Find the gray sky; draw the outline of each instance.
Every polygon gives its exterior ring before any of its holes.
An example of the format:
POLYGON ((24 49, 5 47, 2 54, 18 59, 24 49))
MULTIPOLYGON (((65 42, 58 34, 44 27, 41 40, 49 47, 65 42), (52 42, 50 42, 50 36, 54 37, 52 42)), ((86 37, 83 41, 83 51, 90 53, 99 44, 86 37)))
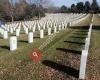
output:
MULTIPOLYGON (((63 6, 61 5, 71 6, 71 4, 81 2, 89 1, 91 4, 92 0, 51 0, 54 4, 56 6, 63 6)), ((97 0, 97 1, 100 6, 100 0, 97 0)))
MULTIPOLYGON (((51 3, 49 4, 53 4, 51 6, 53 5, 59 7, 63 6, 61 5, 65 5, 69 7, 70 7, 72 3, 73 4, 74 3, 75 4, 79 2, 82 2, 89 1, 91 4, 92 0, 50 0, 51 3)), ((97 0, 97 1, 100 6, 100 0, 97 0)), ((30 0, 27 0, 27 1, 31 1, 30 0)), ((17 1, 19 0, 14 0, 17 1)), ((32 1, 33 1, 35 0, 31 0, 32 1)))

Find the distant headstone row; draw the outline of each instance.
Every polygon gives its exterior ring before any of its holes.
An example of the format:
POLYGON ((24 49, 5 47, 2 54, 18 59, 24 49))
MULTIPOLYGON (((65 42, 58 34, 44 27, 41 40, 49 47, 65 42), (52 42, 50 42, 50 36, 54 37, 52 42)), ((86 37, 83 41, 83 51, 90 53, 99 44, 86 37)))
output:
POLYGON ((100 16, 100 14, 97 15, 100 16))
POLYGON ((10 46, 9 46, 11 51, 13 51, 17 49, 17 37, 20 36, 20 35, 22 28, 26 35, 27 34, 28 36, 28 43, 33 43, 34 33, 37 31, 41 32, 40 33, 40 38, 44 38, 44 31, 48 30, 47 31, 49 36, 50 35, 52 34, 52 30, 54 31, 53 33, 55 33, 63 29, 66 29, 68 25, 69 26, 70 26, 69 23, 76 20, 81 20, 79 19, 84 18, 82 17, 87 15, 85 14, 46 14, 46 17, 42 18, 41 20, 29 21, 19 22, 15 22, 11 24, 6 24, 1 26, 0 29, 0 33, 3 37, 3 39, 7 39, 9 38, 8 34, 10 34, 13 36, 10 36, 10 46))

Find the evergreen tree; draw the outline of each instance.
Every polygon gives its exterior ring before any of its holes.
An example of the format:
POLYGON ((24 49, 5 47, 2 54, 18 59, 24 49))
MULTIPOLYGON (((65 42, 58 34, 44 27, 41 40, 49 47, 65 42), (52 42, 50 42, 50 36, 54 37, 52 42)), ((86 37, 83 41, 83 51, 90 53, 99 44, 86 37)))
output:
POLYGON ((76 9, 77 7, 77 12, 81 13, 82 11, 83 13, 84 7, 84 3, 83 2, 79 2, 78 4, 77 2, 76 9))
POLYGON ((66 13, 67 12, 67 8, 64 4, 61 8, 61 13, 66 13))
POLYGON ((85 4, 85 12, 88 13, 90 12, 91 8, 90 2, 88 1, 86 1, 85 4))
POLYGON ((76 12, 76 6, 77 5, 73 4, 71 6, 71 12, 76 12))
POLYGON ((93 1, 91 5, 92 12, 97 13, 99 11, 99 7, 97 2, 98 1, 94 0, 93 1))

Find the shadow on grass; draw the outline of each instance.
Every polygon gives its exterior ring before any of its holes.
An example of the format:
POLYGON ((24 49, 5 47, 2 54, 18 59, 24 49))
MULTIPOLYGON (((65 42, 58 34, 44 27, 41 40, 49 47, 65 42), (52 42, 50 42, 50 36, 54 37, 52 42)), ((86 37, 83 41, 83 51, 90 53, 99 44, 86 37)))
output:
POLYGON ((93 26, 93 29, 98 30, 100 30, 100 26, 93 26))
POLYGON ((28 43, 28 41, 22 40, 18 40, 18 42, 27 43, 28 43))
POLYGON ((20 34, 25 34, 25 32, 21 32, 20 34))
POLYGON ((74 29, 84 30, 88 30, 89 28, 89 26, 72 26, 69 28, 74 29))
POLYGON ((74 38, 85 39, 87 37, 83 36, 70 36, 70 38, 74 38))
POLYGON ((10 50, 9 46, 0 46, 0 48, 10 50))
POLYGON ((89 31, 87 30, 80 30, 78 31, 74 31, 77 32, 82 32, 87 33, 89 31))
POLYGON ((51 33, 54 33, 54 30, 52 28, 51 33))
POLYGON ((35 35, 34 40, 35 38, 39 38, 41 37, 36 37, 35 35))
POLYGON ((56 50, 62 51, 68 53, 66 52, 77 54, 81 54, 81 51, 74 50, 70 49, 60 48, 56 48, 56 50))
POLYGON ((79 36, 83 35, 81 36, 87 36, 87 33, 73 33, 76 35, 81 35, 79 36))
POLYGON ((0 37, 0 39, 3 39, 3 37, 0 37))
POLYGON ((56 70, 61 71, 71 76, 78 78, 79 76, 79 70, 77 70, 68 66, 67 66, 60 64, 57 63, 49 60, 46 60, 42 61, 43 64, 52 68, 56 70))
POLYGON ((85 43, 81 42, 69 41, 65 41, 63 42, 71 43, 83 45, 86 43, 84 42, 85 43))
POLYGON ((44 32, 44 35, 48 35, 48 32, 44 32))

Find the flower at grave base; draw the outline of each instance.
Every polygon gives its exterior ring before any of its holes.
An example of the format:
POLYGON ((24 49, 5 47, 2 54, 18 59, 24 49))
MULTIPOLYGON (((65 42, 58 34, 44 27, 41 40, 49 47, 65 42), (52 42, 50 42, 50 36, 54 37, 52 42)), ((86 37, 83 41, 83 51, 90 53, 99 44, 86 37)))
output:
POLYGON ((39 48, 35 48, 29 53, 29 57, 36 62, 38 62, 42 56, 42 53, 37 49, 39 48))

